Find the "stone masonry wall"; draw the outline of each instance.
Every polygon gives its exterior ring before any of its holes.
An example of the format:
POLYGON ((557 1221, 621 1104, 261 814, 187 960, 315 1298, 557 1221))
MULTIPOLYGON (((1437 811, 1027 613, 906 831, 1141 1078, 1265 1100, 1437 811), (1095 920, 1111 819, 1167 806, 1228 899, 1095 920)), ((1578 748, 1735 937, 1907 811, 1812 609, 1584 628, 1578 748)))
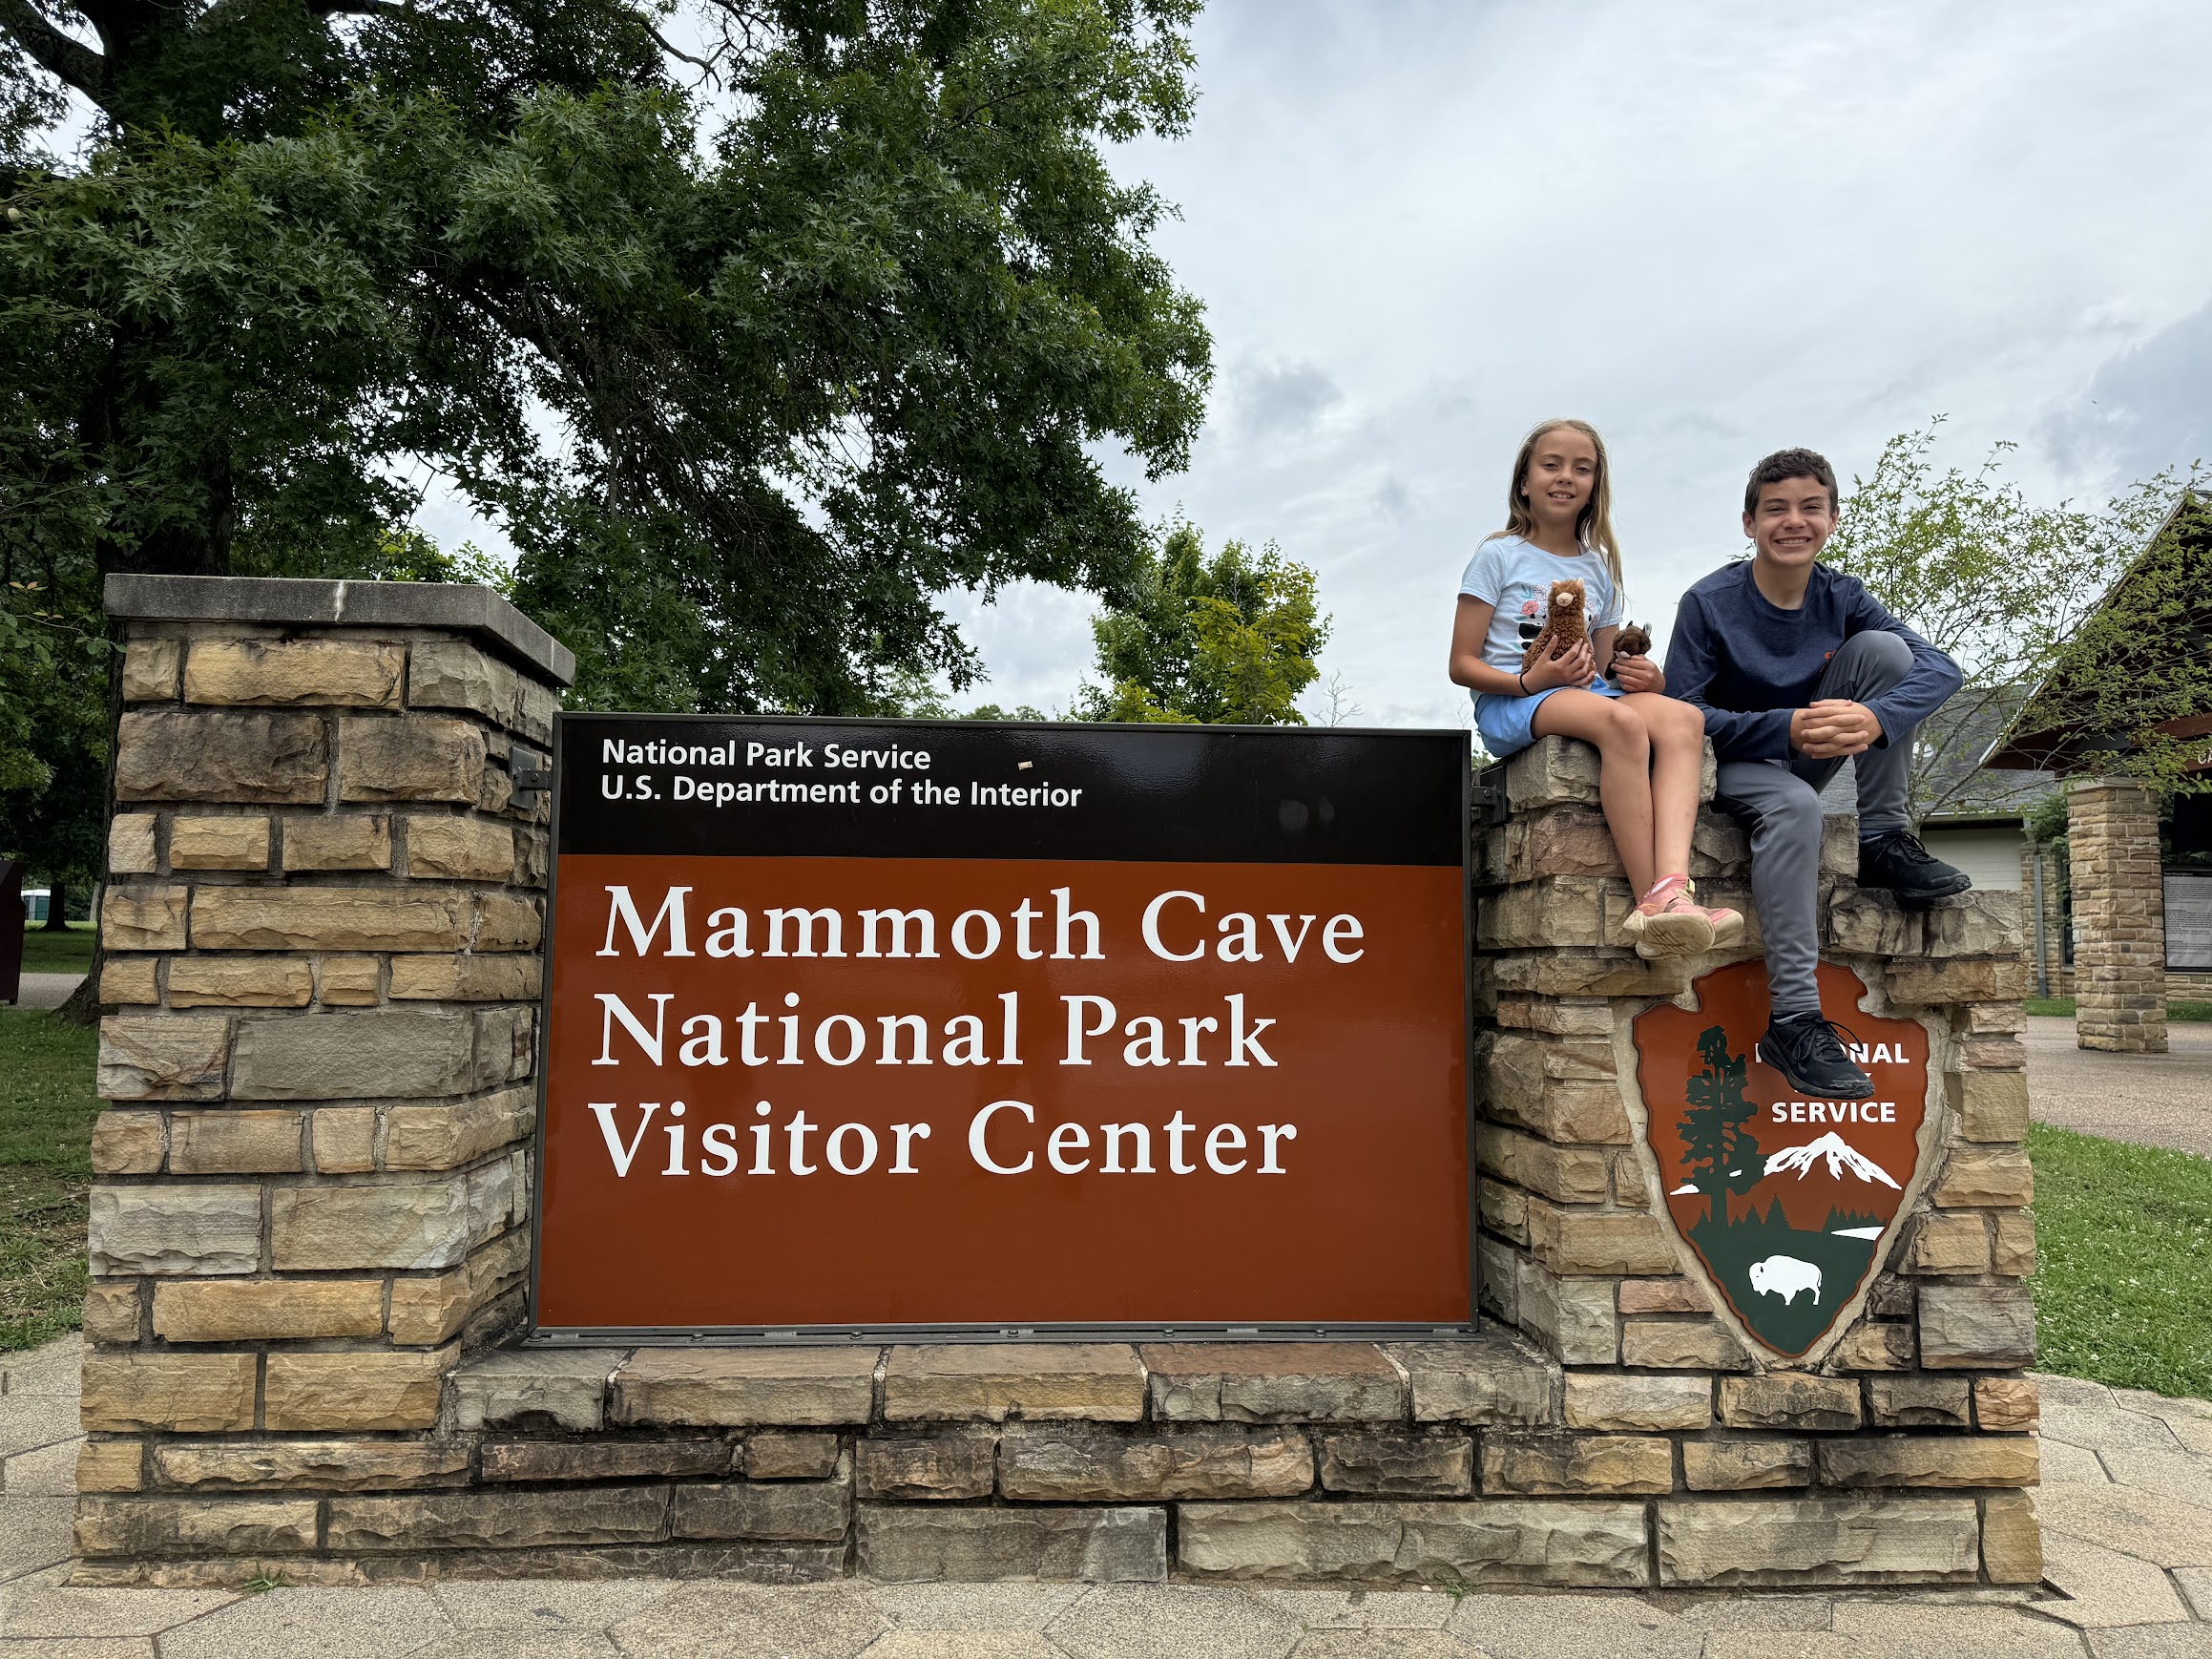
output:
POLYGON ((513 772, 544 765, 554 709, 574 659, 489 591, 417 585, 116 578, 108 608, 129 621, 105 897, 98 1089, 108 1103, 94 1132, 79 1535, 87 1553, 275 1545, 312 1524, 313 1502, 261 1500, 241 1510, 205 1498, 266 1482, 251 1469, 312 1467, 342 1487, 426 1454, 406 1440, 436 1424, 446 1373, 518 1320, 528 1259, 532 1082, 548 794, 515 789, 513 772))
POLYGON ((2093 778, 2070 782, 2066 788, 2076 936, 2073 981, 2076 1003, 2076 1038, 2081 1048, 2161 1054, 2167 1050, 2164 907, 2157 805, 2147 790, 2124 780, 2093 778))
MULTIPOLYGON (((1596 806, 1595 754, 1553 739, 1501 769, 1512 815, 1478 832, 1477 1088, 1482 1331, 1421 1341, 513 1347, 528 1242, 532 1043, 546 854, 543 799, 512 788, 544 748, 565 654, 480 590, 159 581, 111 595, 131 626, 109 896, 101 1086, 112 1102, 96 1131, 76 1578, 85 1583, 344 1582, 439 1575, 655 1571, 779 1579, 1225 1578, 1599 1586, 2032 1582, 2038 1576, 2032 1311, 2018 1278, 2033 1267, 2017 904, 1992 894, 1920 918, 1851 889, 1848 824, 1831 826, 1827 943, 1930 1031, 1942 1091, 1930 1172, 1896 1248, 1840 1344, 1805 1367, 1763 1360, 1709 1305, 1659 1220, 1614 1058, 1617 1020, 1685 987, 1691 967, 1650 965, 1603 941, 1628 900, 1596 806)), ((1706 889, 1748 909, 1742 834, 1708 814, 1697 841, 1706 889)))
POLYGON ((1738 952, 1651 964, 1609 944, 1632 900, 1596 804, 1596 751, 1553 738, 1499 767, 1511 815, 1477 835, 1479 1008, 1488 1019, 1477 1044, 1482 1296, 1486 1311, 1518 1327, 1564 1367, 1565 1429, 1542 1443, 1563 1490, 1588 1496, 1649 1495, 1663 1578, 1670 1559, 1707 1564, 1701 1582, 1944 1578, 1978 1564, 1991 1583, 2034 1582, 2041 1565, 2030 1497, 2036 1471, 2034 1312, 2021 1279, 2035 1268, 2022 1003, 2027 973, 2017 893, 1977 893, 1920 916, 1855 887, 1855 822, 1830 818, 1823 856, 1824 956, 1856 967, 1895 1015, 1925 1023, 1941 1086, 1924 1187, 1857 1314, 1812 1366, 1792 1366, 1746 1340, 1715 1307, 1663 1218, 1616 1059, 1616 1018, 1682 992, 1696 976, 1761 950, 1744 832, 1723 814, 1701 812, 1691 868, 1703 899, 1744 911, 1748 929, 1738 952))
MULTIPOLYGON (((2027 957, 2030 969, 2031 995, 2042 995, 2034 988, 2035 961, 2032 925, 2033 864, 2039 857, 2044 867, 2044 890, 2046 967, 2049 976, 2049 996, 2062 998, 2075 996, 2075 968, 2063 960, 2066 917, 2058 890, 2055 857, 2031 846, 2024 849, 2021 857, 2023 903, 2029 906, 2027 957)), ((2162 977, 2166 1001, 2212 999, 2212 970, 2167 968, 2162 977)), ((2163 914, 2163 893, 2161 886, 2160 910, 2163 914)))

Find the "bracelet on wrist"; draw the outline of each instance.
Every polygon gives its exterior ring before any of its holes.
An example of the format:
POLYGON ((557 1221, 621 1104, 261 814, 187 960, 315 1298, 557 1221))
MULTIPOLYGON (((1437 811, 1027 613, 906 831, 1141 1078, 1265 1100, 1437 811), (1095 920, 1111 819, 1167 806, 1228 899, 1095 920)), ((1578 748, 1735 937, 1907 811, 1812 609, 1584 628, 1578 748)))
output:
POLYGON ((1517 673, 1517 678, 1520 689, 1520 694, 1524 697, 1530 695, 1525 679, 1525 668, 1517 673))

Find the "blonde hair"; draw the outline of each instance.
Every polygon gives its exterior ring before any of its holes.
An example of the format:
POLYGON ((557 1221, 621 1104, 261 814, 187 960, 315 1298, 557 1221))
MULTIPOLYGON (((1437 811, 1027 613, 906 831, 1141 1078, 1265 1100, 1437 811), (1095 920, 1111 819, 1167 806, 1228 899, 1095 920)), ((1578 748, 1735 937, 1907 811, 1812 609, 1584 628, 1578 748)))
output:
POLYGON ((1492 536, 1516 535, 1529 539, 1536 528, 1534 515, 1522 494, 1536 445, 1548 432, 1563 429, 1575 430, 1589 438, 1596 452, 1596 472, 1591 496, 1576 521, 1576 534, 1580 545, 1600 555, 1611 576, 1617 594, 1625 585, 1619 550, 1611 520, 1610 470, 1604 440, 1593 424, 1572 417, 1543 421, 1529 430, 1515 457, 1508 495, 1509 515, 1506 527, 1492 536))

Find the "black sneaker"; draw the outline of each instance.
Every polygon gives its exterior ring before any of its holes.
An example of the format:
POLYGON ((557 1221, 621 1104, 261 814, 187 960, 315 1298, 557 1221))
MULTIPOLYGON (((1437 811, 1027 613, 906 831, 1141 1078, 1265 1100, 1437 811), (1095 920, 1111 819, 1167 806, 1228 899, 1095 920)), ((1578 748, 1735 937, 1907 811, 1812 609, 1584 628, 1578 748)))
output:
POLYGON ((1758 1058, 1781 1073, 1792 1088, 1809 1099, 1857 1102, 1873 1097, 1873 1080, 1852 1063, 1841 1040, 1842 1028, 1816 1013, 1774 1017, 1758 1045, 1758 1058))
POLYGON ((1972 880, 1967 873, 1929 853, 1919 840, 1909 832, 1898 830, 1860 840, 1858 880, 1861 886, 1892 890, 1901 904, 1919 907, 1969 891, 1972 880))

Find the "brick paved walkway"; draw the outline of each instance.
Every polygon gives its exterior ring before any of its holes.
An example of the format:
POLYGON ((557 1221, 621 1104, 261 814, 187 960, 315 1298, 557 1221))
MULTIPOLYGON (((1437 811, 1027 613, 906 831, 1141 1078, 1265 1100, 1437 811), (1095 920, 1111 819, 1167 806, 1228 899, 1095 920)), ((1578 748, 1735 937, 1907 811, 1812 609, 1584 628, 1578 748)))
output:
POLYGON ((73 1338, 4 1361, 0 1403, 0 1659, 614 1659, 617 1655, 801 1659, 2105 1659, 2211 1657, 2212 1548, 2212 1401, 2164 1399, 2061 1378, 2044 1378, 2043 1511, 2051 1581, 2040 1593, 1476 1595, 1183 1585, 1096 1587, 1071 1585, 884 1586, 857 1583, 777 1589, 713 1582, 451 1582, 429 1587, 281 1588, 258 1595, 210 1591, 70 1588, 67 1583, 78 1350, 73 1338))

